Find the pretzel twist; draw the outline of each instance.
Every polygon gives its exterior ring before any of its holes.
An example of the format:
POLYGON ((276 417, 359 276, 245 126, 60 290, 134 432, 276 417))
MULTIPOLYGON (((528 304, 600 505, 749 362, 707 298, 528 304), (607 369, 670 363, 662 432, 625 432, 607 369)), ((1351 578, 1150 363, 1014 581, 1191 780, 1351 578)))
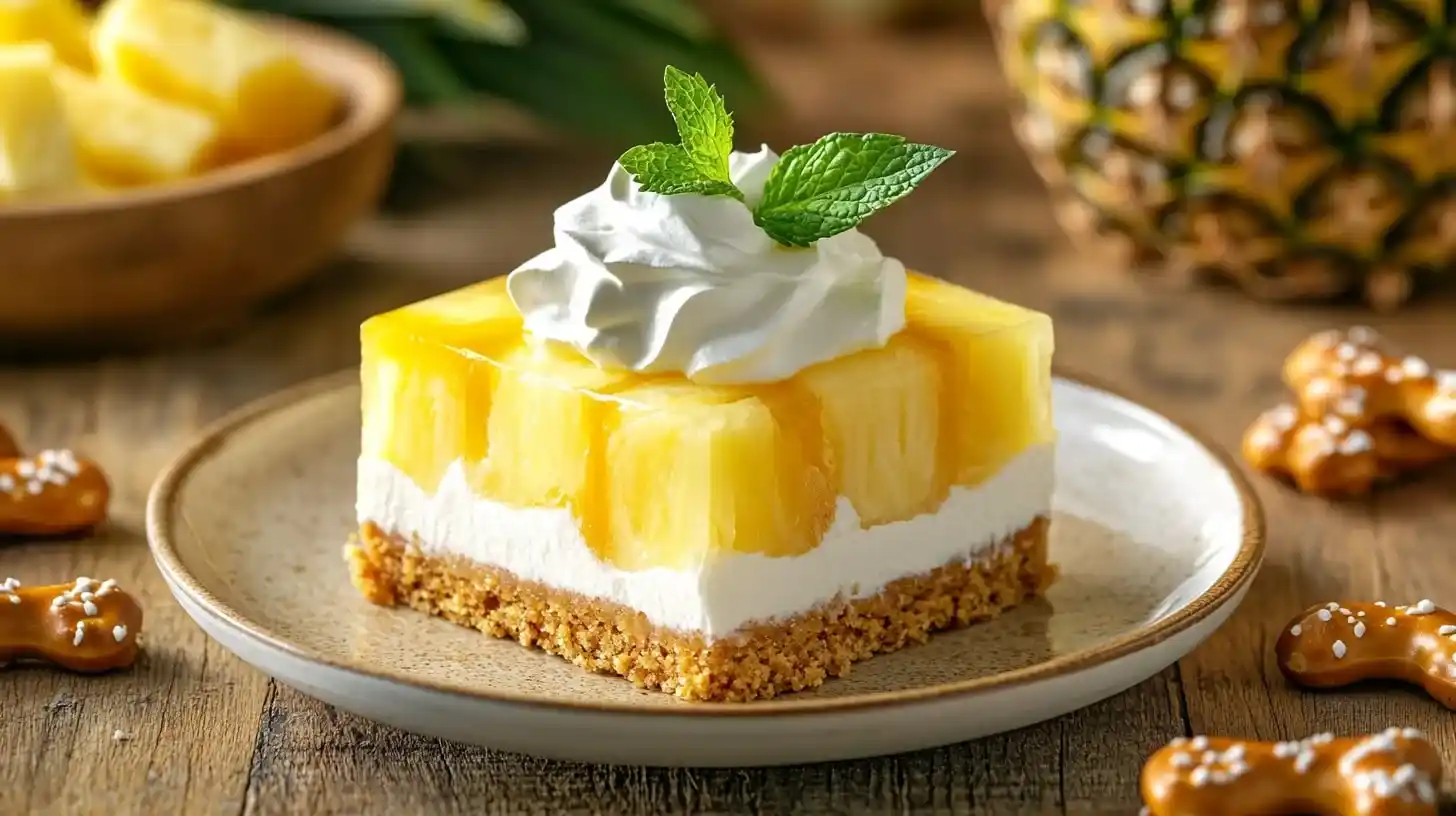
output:
POLYGON ((1291 479, 1303 492, 1324 495, 1357 495, 1369 492, 1375 483, 1456 456, 1456 372, 1436 372, 1422 359, 1396 353, 1373 329, 1358 326, 1347 331, 1326 331, 1308 338, 1290 354, 1283 365, 1283 377, 1295 400, 1262 413, 1246 431, 1241 445, 1244 458, 1255 470, 1291 479))
POLYGON ((82 576, 72 584, 24 587, 12 577, 0 582, 0 665, 20 660, 40 660, 75 672, 92 673, 127 667, 135 661, 139 648, 138 639, 143 623, 142 610, 135 600, 110 580, 99 582, 82 576))
POLYGON ((69 450, 44 450, 34 457, 16 457, 0 459, 0 534, 21 535, 52 535, 78 532, 94 527, 105 519, 110 495, 109 483, 99 467, 89 460, 79 459, 69 450))
POLYGON ((1360 426, 1334 414, 1312 419, 1293 405, 1284 404, 1261 414, 1247 430, 1242 445, 1244 459, 1258 471, 1291 478, 1303 492, 1322 495, 1357 495, 1369 492, 1376 482, 1450 458, 1456 451, 1422 437, 1408 426, 1387 420, 1360 426))
POLYGON ((1337 416, 1356 427, 1365 427, 1383 420, 1393 420, 1409 425, 1426 438, 1449 448, 1456 448, 1456 372, 1438 372, 1421 358, 1399 353, 1371 328, 1355 327, 1346 332, 1328 331, 1313 336, 1296 348, 1286 360, 1282 376, 1297 397, 1303 414, 1310 417, 1337 416))
POLYGON ((1345 739, 1322 733, 1297 742, 1257 742, 1211 737, 1179 738, 1152 755, 1141 772, 1141 792, 1150 816, 1222 816, 1236 814, 1260 814, 1266 816, 1315 812, 1344 816, 1434 816, 1442 770, 1440 757, 1432 745, 1415 729, 1390 728, 1377 734, 1345 739))
POLYGON ((1285 627, 1274 648, 1281 672, 1294 684, 1311 688, 1336 688, 1369 679, 1399 680, 1421 688, 1443 705, 1456 710, 1456 624, 1456 614, 1435 606, 1429 599, 1423 599, 1413 605, 1388 607, 1384 602, 1331 602, 1305 610, 1285 627))
POLYGON ((21 451, 16 441, 10 431, 2 425, 0 425, 0 459, 15 458, 21 456, 21 451))

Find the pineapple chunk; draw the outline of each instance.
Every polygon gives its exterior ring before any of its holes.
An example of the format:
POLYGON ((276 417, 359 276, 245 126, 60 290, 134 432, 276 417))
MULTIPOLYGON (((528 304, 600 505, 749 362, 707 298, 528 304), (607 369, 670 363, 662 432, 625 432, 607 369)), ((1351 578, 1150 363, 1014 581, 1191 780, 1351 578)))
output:
POLYGON ((371 318, 362 328, 363 454, 390 462, 426 490, 434 491, 448 466, 460 459, 469 465, 483 461, 487 448, 487 423, 497 371, 489 357, 520 338, 520 319, 505 296, 502 278, 371 318))
POLYGON ((462 348, 474 353, 488 356, 502 351, 501 338, 510 336, 513 342, 520 339, 522 319, 507 294, 505 277, 499 277, 407 305, 372 318, 364 324, 365 335, 376 332, 462 348))
POLYGON ((799 375, 821 405, 824 425, 832 445, 839 474, 841 494, 850 500, 864 528, 900 520, 936 510, 948 491, 948 475, 940 469, 937 450, 940 436, 940 374, 934 354, 903 334, 896 337, 883 349, 869 350, 815 366, 799 375))
POLYGON ((439 347, 405 341, 394 346, 391 354, 381 354, 362 370, 364 425, 362 448, 366 455, 387 461, 410 476, 424 490, 434 492, 448 467, 459 459, 468 464, 482 460, 486 449, 486 424, 481 418, 489 409, 495 368, 488 363, 457 354, 446 353, 439 347))
POLYGON ((339 102, 333 89, 301 63, 283 40, 234 11, 213 6, 201 0, 111 0, 100 13, 94 36, 96 57, 102 72, 156 97, 209 112, 220 122, 229 158, 248 158, 300 145, 328 128, 339 102))
POLYGON ((60 60, 78 70, 89 72, 95 69, 90 44, 90 19, 77 0, 0 0, 0 46, 37 42, 49 43, 60 60))
POLYGON ((1048 316, 922 275, 911 275, 907 295, 907 333, 936 348, 944 384, 942 394, 942 455, 949 457, 950 483, 971 487, 990 476, 1027 447, 1055 439, 1051 410, 1051 359, 1054 348, 1053 326, 1048 316))
POLYGON ((616 407, 604 394, 630 379, 630 374, 603 371, 584 358, 542 342, 528 342, 501 357, 501 372, 488 422, 489 445, 487 459, 476 483, 483 495, 517 506, 570 507, 576 513, 588 541, 599 548, 604 531, 596 459, 604 448, 605 431, 616 407))
POLYGON ((55 77, 69 119, 73 126, 81 163, 88 175, 111 187, 138 186, 184 178, 206 169, 217 150, 218 125, 205 114, 150 97, 116 82, 95 79, 62 66, 55 77))
POLYGON ((82 182, 73 139, 53 77, 56 62, 52 47, 42 43, 0 47, 0 194, 17 198, 44 195, 76 189, 82 182))
MULTIPOLYGON (((791 403, 771 388, 759 396, 734 393, 735 389, 707 389, 688 394, 692 387, 650 385, 621 393, 622 402, 652 405, 644 409, 625 409, 607 450, 611 550, 604 556, 625 570, 653 567, 692 568, 719 554, 736 551, 779 556, 796 556, 814 548, 833 519, 835 496, 826 464, 813 454, 824 446, 822 435, 806 441, 787 428, 774 402, 788 409, 791 403)), ((812 416, 813 402, 791 406, 812 416)))

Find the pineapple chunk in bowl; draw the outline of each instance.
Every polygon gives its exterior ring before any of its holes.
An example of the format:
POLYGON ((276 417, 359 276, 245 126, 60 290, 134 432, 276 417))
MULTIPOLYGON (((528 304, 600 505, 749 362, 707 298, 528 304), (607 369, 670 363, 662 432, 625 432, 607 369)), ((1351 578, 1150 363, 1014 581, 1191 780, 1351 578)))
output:
MULTIPOLYGON (((62 107, 73 106, 73 151, 85 182, 105 190, 0 198, 0 288, 0 354, 111 350, 146 347, 203 336, 239 322, 261 301, 301 282, 325 263, 353 224, 368 213, 383 192, 394 154, 393 123, 401 104, 401 83, 391 64, 370 47, 329 30, 297 22, 263 17, 259 24, 295 55, 337 99, 322 133, 285 148, 239 156, 250 144, 230 137, 228 119, 216 128, 183 106, 169 107, 151 96, 119 94, 72 65, 57 66, 55 83, 62 107)), ((95 37, 104 61, 103 31, 95 37)))

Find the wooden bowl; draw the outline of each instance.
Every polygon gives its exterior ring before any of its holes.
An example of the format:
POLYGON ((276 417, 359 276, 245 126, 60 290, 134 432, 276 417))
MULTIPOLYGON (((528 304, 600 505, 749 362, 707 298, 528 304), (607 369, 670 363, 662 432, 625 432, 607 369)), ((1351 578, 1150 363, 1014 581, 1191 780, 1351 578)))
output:
POLYGON ((266 23, 291 41, 301 59, 335 84, 344 100, 338 122, 330 131, 295 149, 221 169, 186 181, 89 198, 0 205, 0 353, 12 355, 130 350, 203 337, 241 323, 261 301, 294 285, 320 269, 342 242, 348 230, 377 204, 391 169, 395 147, 393 123, 401 104, 401 82, 391 63, 370 47, 321 27, 271 18, 266 23))

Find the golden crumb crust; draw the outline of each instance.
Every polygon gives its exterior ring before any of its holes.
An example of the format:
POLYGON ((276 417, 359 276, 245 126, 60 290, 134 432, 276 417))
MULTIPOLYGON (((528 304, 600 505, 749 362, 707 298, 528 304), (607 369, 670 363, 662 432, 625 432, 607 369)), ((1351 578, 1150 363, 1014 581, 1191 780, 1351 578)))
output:
POLYGON ((789 620, 750 627, 731 638, 705 643, 702 637, 651 625, 639 611, 518 579, 508 573, 458 558, 427 556, 416 543, 366 522, 345 550, 354 584, 370 602, 387 606, 406 605, 496 637, 507 638, 564 658, 590 671, 620 675, 640 687, 665 691, 688 700, 732 702, 762 699, 819 686, 828 678, 846 675, 852 663, 927 640, 932 633, 991 619, 1022 601, 1041 594, 1057 577, 1047 558, 1048 520, 1043 516, 1010 537, 979 560, 946 564, 925 574, 896 580, 875 596, 851 601, 837 600, 789 620))

